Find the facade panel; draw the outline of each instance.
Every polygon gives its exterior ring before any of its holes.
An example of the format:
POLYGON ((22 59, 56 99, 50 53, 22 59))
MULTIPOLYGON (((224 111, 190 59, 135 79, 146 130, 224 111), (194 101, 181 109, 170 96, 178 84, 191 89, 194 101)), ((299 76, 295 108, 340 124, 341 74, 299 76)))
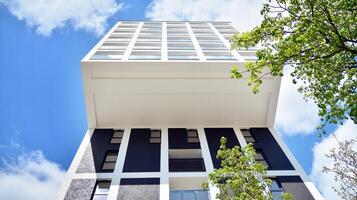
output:
POLYGON ((293 195, 294 199, 309 200, 314 200, 314 198, 311 193, 306 186, 302 180, 299 176, 286 176, 284 177, 277 177, 277 179, 280 183, 285 192, 287 192, 293 195))
POLYGON ((250 132, 254 138, 255 139, 254 146, 255 149, 261 151, 264 155, 265 159, 268 163, 269 165, 268 170, 294 170, 294 168, 285 154, 274 138, 270 132, 268 128, 249 128, 250 132))
POLYGON ((214 166, 216 169, 220 168, 221 162, 220 160, 216 158, 217 153, 220 147, 220 141, 223 136, 227 139, 227 144, 226 144, 228 148, 231 148, 235 146, 240 146, 240 145, 233 129, 234 128, 206 128, 204 129, 208 144, 212 161, 214 166))
POLYGON ((150 133, 151 135, 150 129, 132 129, 131 131, 128 148, 123 171, 126 172, 160 172, 160 143, 150 143, 150 133))
POLYGON ((159 197, 160 191, 160 179, 156 178, 142 178, 138 179, 122 179, 120 185, 118 200, 155 200, 161 198, 159 197))

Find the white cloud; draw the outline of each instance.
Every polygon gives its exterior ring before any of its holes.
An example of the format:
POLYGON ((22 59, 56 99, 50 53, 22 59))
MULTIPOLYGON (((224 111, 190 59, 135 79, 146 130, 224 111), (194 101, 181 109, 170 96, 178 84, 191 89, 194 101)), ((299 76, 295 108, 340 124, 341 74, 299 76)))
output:
POLYGON ((57 164, 47 160, 43 155, 41 151, 35 151, 28 154, 23 154, 19 156, 14 160, 10 161, 4 161, 4 169, 0 169, 0 195, 1 199, 22 200, 43 200, 54 199, 54 197, 58 191, 59 188, 64 177, 65 173, 57 164))
POLYGON ((45 36, 49 36, 53 30, 62 28, 67 25, 71 25, 76 29, 83 29, 87 31, 94 32, 98 35, 102 34, 106 27, 106 22, 108 18, 123 8, 123 3, 118 3, 114 0, 75 0, 71 1, 63 0, 0 0, 0 3, 4 4, 8 8, 10 12, 20 20, 24 20, 28 26, 35 27, 38 33, 45 36))
POLYGON ((310 100, 306 102, 303 98, 303 94, 297 92, 298 84, 292 84, 292 78, 289 74, 292 72, 292 68, 285 68, 284 75, 282 79, 279 98, 275 122, 275 126, 277 130, 281 133, 286 135, 305 134, 309 134, 313 133, 316 129, 320 122, 320 119, 318 115, 318 108, 315 103, 310 100))
MULTIPOLYGON (((332 186, 336 187, 338 183, 334 180, 334 176, 330 173, 326 174, 321 171, 324 166, 332 167, 333 163, 331 159, 327 158, 325 155, 330 153, 331 148, 337 148, 338 144, 336 137, 340 142, 351 139, 356 138, 357 129, 357 125, 350 120, 343 125, 338 128, 333 134, 328 137, 324 139, 319 143, 314 146, 313 151, 313 156, 314 156, 313 160, 312 171, 310 176, 322 193, 323 196, 327 199, 339 199, 336 193, 333 191, 332 186)), ((357 144, 352 148, 357 151, 357 144)))
POLYGON ((181 1, 173 0, 153 0, 147 8, 145 16, 153 20, 226 20, 231 21, 237 26, 240 31, 245 31, 250 29, 259 24, 262 18, 260 14, 260 11, 262 7, 262 1, 240 0, 241 1, 227 0, 179 0, 181 1))

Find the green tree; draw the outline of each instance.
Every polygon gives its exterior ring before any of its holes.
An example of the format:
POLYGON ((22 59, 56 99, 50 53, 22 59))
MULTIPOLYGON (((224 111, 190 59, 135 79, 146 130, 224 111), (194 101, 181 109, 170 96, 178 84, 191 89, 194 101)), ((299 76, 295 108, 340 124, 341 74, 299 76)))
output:
POLYGON ((318 128, 322 130, 325 124, 329 123, 338 124, 349 118, 357 124, 357 79, 356 75, 357 69, 357 0, 278 0, 273 2, 269 1, 263 7, 261 11, 263 22, 250 31, 235 33, 231 40, 233 50, 258 46, 262 47, 257 52, 257 61, 246 63, 244 70, 233 66, 231 73, 231 78, 241 78, 244 73, 249 73, 248 85, 252 88, 253 92, 257 93, 262 82, 262 78, 267 75, 282 76, 284 67, 292 66, 294 70, 291 74, 294 83, 302 83, 298 90, 307 98, 312 98, 318 107, 321 124, 318 128))
MULTIPOLYGON (((225 200, 248 200, 252 199, 257 200, 273 200, 273 195, 268 188, 272 182, 269 178, 266 177, 266 167, 263 165, 255 161, 255 151, 251 143, 242 148, 236 146, 230 149, 226 147, 226 138, 222 137, 220 149, 217 153, 217 158, 221 160, 221 168, 215 170, 209 174, 209 180, 211 184, 217 187, 220 191, 215 198, 225 200)), ((293 198, 289 193, 285 193, 280 197, 285 200, 289 200, 293 198)))

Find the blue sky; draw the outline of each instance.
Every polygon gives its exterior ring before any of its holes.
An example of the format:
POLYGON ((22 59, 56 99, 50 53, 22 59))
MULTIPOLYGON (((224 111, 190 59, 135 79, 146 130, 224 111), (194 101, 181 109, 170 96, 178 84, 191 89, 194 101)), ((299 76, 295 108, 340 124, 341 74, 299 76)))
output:
MULTIPOLYGON (((27 151, 41 149, 48 159, 60 163, 63 168, 67 169, 87 129, 80 65, 80 61, 89 50, 99 41, 100 37, 93 33, 80 30, 75 30, 70 26, 54 31, 51 36, 45 37, 37 34, 33 28, 28 27, 24 21, 20 21, 10 13, 6 7, 0 4, 0 26, 2 30, 0 34, 0 50, 1 54, 0 65, 0 118, 1 122, 0 131, 0 145, 8 145, 12 143, 17 143, 27 151)), ((119 12, 108 19, 108 28, 115 24, 118 19, 145 19, 144 13, 147 4, 143 1, 130 1, 130 5, 136 5, 125 8, 125 12, 119 12)), ((10 152, 0 149, 1 155, 5 156, 10 152)))
MULTIPOLYGON (((224 5, 221 1, 213 0, 205 1, 199 0, 194 4, 190 4, 168 0, 156 0, 148 7, 150 1, 135 0, 117 2, 113 0, 101 1, 109 3, 98 14, 91 16, 94 22, 98 17, 99 23, 94 25, 87 21, 80 15, 65 6, 58 4, 54 10, 63 8, 63 13, 70 13, 52 17, 47 14, 44 21, 42 14, 30 9, 32 5, 26 5, 25 1, 16 0, 14 5, 7 0, 0 0, 0 122, 0 160, 16 160, 16 156, 25 154, 30 159, 34 157, 48 164, 60 165, 59 171, 66 170, 69 166, 80 143, 86 131, 87 127, 80 66, 80 61, 84 56, 99 40, 103 30, 107 30, 119 20, 139 20, 162 19, 178 20, 183 19, 190 20, 197 20, 218 19, 231 20, 244 30, 251 28, 260 20, 259 14, 260 4, 247 1, 227 1, 224 5), (114 11, 104 11, 112 5, 118 5, 118 9, 114 11), (33 155, 28 152, 43 152, 33 155), (249 16, 244 18, 236 16, 249 16)), ((314 145, 323 144, 322 138, 318 138, 314 130, 319 120, 316 116, 316 108, 311 104, 304 104, 300 96, 293 91, 293 86, 282 88, 281 98, 286 98, 279 108, 277 120, 277 127, 284 140, 305 170, 309 175, 313 171, 314 155, 314 145), (280 120, 285 118, 289 114, 288 120, 280 120), (300 124, 307 124, 304 128, 300 124)), ((44 0, 39 0, 37 6, 43 3, 51 11, 50 4, 44 0)), ((338 127, 331 126, 327 129, 329 134, 334 132, 338 127)), ((357 129, 354 125, 351 129, 344 129, 347 133, 357 129)), ((7 165, 2 162, 0 166, 6 169, 7 165)), ((90 10, 99 8, 85 8, 90 10)), ((78 9, 78 13, 84 12, 78 9)))

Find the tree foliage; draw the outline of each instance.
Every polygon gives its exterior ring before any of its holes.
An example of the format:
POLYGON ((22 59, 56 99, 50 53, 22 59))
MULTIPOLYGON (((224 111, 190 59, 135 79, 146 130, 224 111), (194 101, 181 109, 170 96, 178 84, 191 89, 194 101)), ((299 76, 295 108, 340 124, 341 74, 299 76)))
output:
POLYGON ((357 67, 357 0, 279 0, 265 3, 261 12, 263 19, 260 25, 247 32, 236 33, 231 40, 233 50, 261 45, 261 49, 257 51, 257 61, 245 63, 245 71, 233 66, 231 73, 231 78, 241 78, 243 73, 250 73, 248 83, 256 94, 259 90, 259 87, 262 83, 262 78, 267 75, 282 76, 284 67, 291 66, 295 69, 291 74, 294 83, 302 83, 298 90, 308 98, 313 99, 319 108, 319 114, 322 122, 319 128, 323 129, 324 125, 328 123, 338 124, 349 118, 357 124, 357 79, 356 75, 357 67), (268 72, 263 71, 268 68, 268 72))
MULTIPOLYGON (((273 200, 273 195, 268 188, 272 182, 269 178, 266 177, 266 167, 260 163, 257 163, 254 158, 255 156, 255 151, 251 143, 242 148, 236 146, 230 149, 226 147, 226 138, 222 137, 220 149, 217 153, 217 158, 221 160, 221 168, 215 170, 209 174, 209 181, 220 190, 216 197, 217 199, 226 200, 228 199, 233 200, 248 200, 252 199, 259 200, 273 200)), ((284 193, 281 198, 287 200, 293 199, 291 195, 287 193, 284 193)))
POLYGON ((353 139, 343 142, 339 142, 338 149, 334 148, 331 150, 330 154, 326 155, 329 158, 333 160, 333 167, 324 167, 322 172, 329 173, 333 173, 335 181, 339 183, 339 186, 333 188, 338 194, 342 199, 349 200, 357 200, 357 151, 353 149, 357 139, 353 139))

